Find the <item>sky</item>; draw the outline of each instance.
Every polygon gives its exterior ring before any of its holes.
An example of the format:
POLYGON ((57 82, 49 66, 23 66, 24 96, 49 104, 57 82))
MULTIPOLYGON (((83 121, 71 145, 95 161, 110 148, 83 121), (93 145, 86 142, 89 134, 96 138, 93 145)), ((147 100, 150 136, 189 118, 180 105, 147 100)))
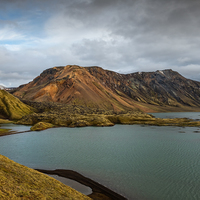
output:
POLYGON ((83 66, 97 66, 120 73, 149 72, 158 70, 171 69, 178 72, 187 78, 200 81, 200 0, 72 0, 0 0, 0 84, 9 87, 17 87, 22 84, 30 82, 44 70, 56 66, 76 65, 83 66))

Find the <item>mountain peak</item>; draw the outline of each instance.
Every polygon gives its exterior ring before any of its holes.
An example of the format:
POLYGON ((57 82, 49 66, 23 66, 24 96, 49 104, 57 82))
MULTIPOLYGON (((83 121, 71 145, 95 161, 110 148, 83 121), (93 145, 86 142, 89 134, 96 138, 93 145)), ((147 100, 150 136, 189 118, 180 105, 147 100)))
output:
POLYGON ((157 70, 156 73, 160 73, 164 75, 167 74, 172 73, 176 73, 178 72, 171 70, 173 69, 165 69, 163 70, 157 70))

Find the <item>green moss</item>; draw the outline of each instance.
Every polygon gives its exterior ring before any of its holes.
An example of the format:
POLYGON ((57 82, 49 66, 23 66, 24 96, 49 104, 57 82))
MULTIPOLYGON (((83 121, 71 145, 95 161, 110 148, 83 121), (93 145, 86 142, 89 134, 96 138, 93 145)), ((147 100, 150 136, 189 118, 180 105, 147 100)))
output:
POLYGON ((13 123, 13 121, 2 119, 0 119, 0 124, 4 124, 13 123))
POLYGON ((55 103, 33 102, 29 102, 32 107, 40 109, 40 113, 35 113, 27 115, 23 117, 16 123, 27 125, 33 125, 39 122, 45 122, 53 124, 57 126, 72 127, 95 126, 111 126, 115 124, 140 124, 162 126, 196 126, 196 127, 200 126, 200 121, 195 121, 191 119, 182 118, 174 119, 160 119, 148 114, 137 111, 126 111, 114 112, 113 110, 96 108, 91 108, 87 106, 67 104, 67 105, 55 103))
POLYGON ((98 89, 102 91, 102 89, 100 85, 96 82, 93 82, 93 83, 98 89))
POLYGON ((0 136, 5 135, 10 132, 11 129, 1 129, 0 127, 0 136))
POLYGON ((18 99, 6 91, 2 90, 0 90, 0 111, 1 115, 2 115, 7 118, 15 120, 15 119, 19 119, 23 117, 23 116, 31 113, 34 111, 31 108, 23 103, 18 99))
POLYGON ((38 122, 38 123, 31 127, 30 130, 34 131, 38 131, 43 130, 54 127, 54 125, 50 123, 42 122, 38 122))
POLYGON ((8 200, 13 199, 40 199, 46 200, 51 199, 64 200, 62 199, 71 200, 90 200, 90 198, 69 187, 54 179, 46 175, 24 166, 12 161, 4 156, 0 155, 0 199, 8 200))
POLYGON ((12 129, 0 129, 0 132, 7 132, 12 129))

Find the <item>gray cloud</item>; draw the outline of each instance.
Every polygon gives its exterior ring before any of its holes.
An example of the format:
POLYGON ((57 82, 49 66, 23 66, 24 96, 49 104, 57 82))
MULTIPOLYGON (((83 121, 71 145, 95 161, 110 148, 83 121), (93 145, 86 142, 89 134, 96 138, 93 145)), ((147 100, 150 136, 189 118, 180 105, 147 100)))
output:
MULTIPOLYGON (((140 71, 153 71, 159 69, 170 68, 177 71, 190 78, 200 80, 200 60, 199 56, 200 40, 200 2, 197 0, 96 0, 76 0, 72 1, 66 0, 50 1, 44 0, 28 1, 20 0, 14 1, 11 0, 7 1, 1 1, 1 12, 4 19, 0 20, 0 54, 0 69, 2 73, 0 75, 0 80, 2 80, 2 74, 19 73, 23 74, 25 83, 29 79, 33 78, 47 68, 55 66, 71 64, 77 64, 83 66, 97 65, 104 68, 124 73, 140 71), (3 33, 2 30, 7 31, 6 37, 2 37, 3 33), (12 17, 11 13, 15 13, 16 17, 12 17)), ((23 83, 23 78, 19 78, 23 83)))

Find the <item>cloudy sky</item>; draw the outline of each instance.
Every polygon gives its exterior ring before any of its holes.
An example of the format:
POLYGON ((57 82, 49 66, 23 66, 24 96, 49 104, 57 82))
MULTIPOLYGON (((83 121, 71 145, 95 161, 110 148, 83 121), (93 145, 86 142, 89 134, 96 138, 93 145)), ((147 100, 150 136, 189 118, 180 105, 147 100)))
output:
POLYGON ((165 69, 173 69, 188 78, 200 81, 200 0, 72 0, 0 0, 0 83, 8 87, 12 87, 29 82, 44 70, 56 66, 62 66, 73 64, 84 66, 98 66, 121 73, 128 73, 142 71, 153 71, 165 69))

